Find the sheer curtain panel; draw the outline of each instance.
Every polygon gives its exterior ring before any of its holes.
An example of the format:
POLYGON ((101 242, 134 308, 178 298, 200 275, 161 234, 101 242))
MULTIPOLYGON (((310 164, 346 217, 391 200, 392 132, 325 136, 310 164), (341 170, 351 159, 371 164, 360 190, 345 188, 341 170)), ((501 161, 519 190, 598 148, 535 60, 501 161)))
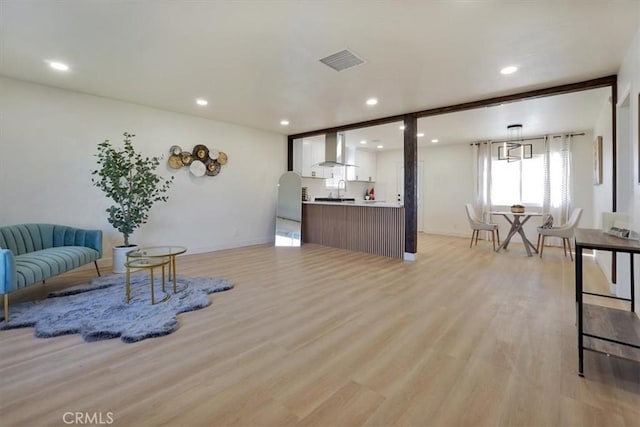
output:
MULTIPOLYGON (((545 141, 544 164, 544 185, 543 214, 551 214, 553 217, 553 226, 557 227, 567 223, 572 208, 571 204, 572 184, 572 173, 571 146, 572 136, 568 135, 554 135, 547 137, 545 141)), ((547 243, 558 247, 562 242, 560 238, 550 238, 547 243)))
MULTIPOLYGON (((473 148, 474 187, 474 208, 477 214, 483 222, 490 223, 491 201, 491 165, 492 161, 491 150, 491 141, 478 143, 472 146, 473 148)), ((483 238, 487 238, 485 231, 483 238)))

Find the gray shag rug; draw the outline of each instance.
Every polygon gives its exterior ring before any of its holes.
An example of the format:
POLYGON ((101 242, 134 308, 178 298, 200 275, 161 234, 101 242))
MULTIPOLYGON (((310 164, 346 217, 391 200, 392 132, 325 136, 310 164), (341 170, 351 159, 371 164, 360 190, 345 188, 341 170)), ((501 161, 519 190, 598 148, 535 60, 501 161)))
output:
MULTIPOLYGON (((3 311, 1 329, 10 329, 34 326, 36 337, 45 338, 69 334, 79 334, 87 341, 105 340, 119 337, 124 343, 133 343, 149 338, 167 335, 178 329, 179 325, 177 318, 178 314, 201 309, 211 304, 208 294, 228 290, 234 286, 227 280, 204 277, 189 278, 177 276, 178 291, 182 286, 187 288, 173 295, 173 282, 166 281, 166 290, 170 297, 167 301, 151 305, 150 280, 148 273, 131 274, 131 300, 128 305, 125 301, 125 274, 95 278, 90 284, 71 287, 58 292, 51 293, 47 299, 11 305, 9 306, 10 321, 5 324, 3 311)), ((156 303, 165 296, 161 288, 161 279, 156 276, 154 289, 156 303)))

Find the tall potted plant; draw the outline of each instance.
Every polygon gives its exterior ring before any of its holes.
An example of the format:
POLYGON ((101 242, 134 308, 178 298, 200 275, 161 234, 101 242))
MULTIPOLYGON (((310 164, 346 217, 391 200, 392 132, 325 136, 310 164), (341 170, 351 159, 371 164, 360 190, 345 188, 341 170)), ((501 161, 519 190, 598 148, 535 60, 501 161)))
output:
POLYGON ((122 149, 115 148, 107 139, 98 145, 97 159, 98 169, 92 171, 92 183, 113 200, 114 204, 106 209, 109 223, 123 235, 123 244, 113 248, 113 273, 122 273, 126 271, 124 264, 127 252, 131 250, 135 245, 130 244, 129 237, 143 224, 147 223, 150 210, 154 203, 160 201, 166 202, 168 198, 167 191, 173 181, 173 176, 167 180, 155 173, 160 159, 156 157, 144 157, 135 151, 132 142, 134 134, 124 132, 124 145, 122 149))

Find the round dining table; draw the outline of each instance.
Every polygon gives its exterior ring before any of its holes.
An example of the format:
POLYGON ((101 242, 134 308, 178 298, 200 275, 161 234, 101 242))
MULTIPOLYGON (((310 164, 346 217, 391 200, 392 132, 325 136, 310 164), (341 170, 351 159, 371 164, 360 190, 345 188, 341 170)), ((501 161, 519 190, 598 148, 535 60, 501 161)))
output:
POLYGON ((502 215, 511 225, 510 231, 502 243, 496 250, 497 253, 502 249, 507 249, 508 246, 512 237, 517 233, 521 236, 524 246, 528 256, 531 257, 532 253, 531 248, 536 253, 538 252, 536 247, 527 237, 523 228, 524 224, 532 217, 537 216, 542 216, 542 213, 538 212, 530 212, 516 213, 509 211, 492 211, 491 215, 502 215))

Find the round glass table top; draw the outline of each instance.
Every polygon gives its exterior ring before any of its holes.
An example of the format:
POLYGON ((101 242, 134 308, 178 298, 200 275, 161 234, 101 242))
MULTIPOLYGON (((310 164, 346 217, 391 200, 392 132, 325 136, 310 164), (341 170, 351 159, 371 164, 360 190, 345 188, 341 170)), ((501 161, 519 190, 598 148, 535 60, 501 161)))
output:
POLYGON ((151 268, 161 266, 169 263, 169 257, 154 257, 152 258, 135 258, 128 261, 125 265, 129 268, 151 268))
POLYGON ((142 247, 131 251, 127 253, 127 257, 132 258, 155 257, 162 257, 179 255, 184 253, 188 250, 184 247, 180 246, 155 246, 153 247, 142 247))

